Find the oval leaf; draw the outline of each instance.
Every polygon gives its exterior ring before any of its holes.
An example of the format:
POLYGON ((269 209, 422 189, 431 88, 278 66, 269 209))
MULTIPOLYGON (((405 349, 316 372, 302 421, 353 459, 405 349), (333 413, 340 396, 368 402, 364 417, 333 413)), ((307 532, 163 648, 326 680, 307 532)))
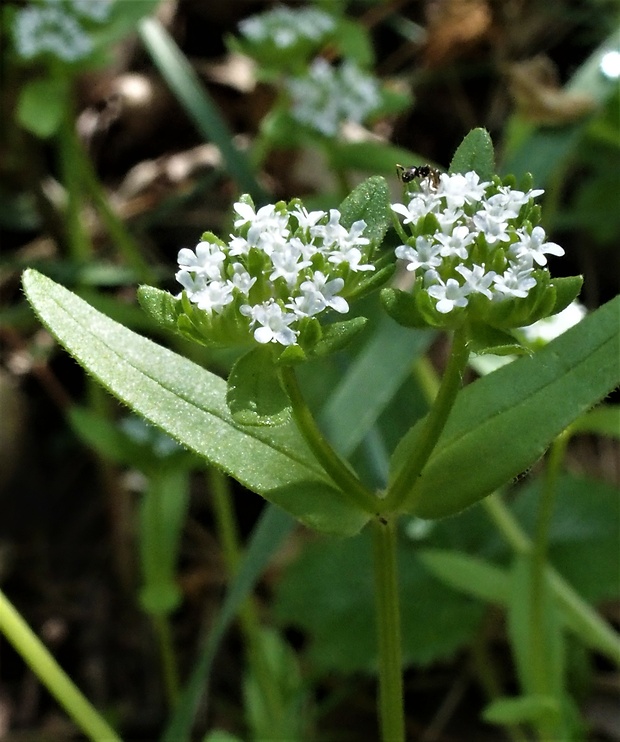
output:
POLYGON ((367 522, 368 516, 346 500, 344 494, 331 483, 292 423, 275 428, 242 428, 233 421, 225 401, 226 382, 192 362, 142 337, 104 316, 71 292, 34 270, 24 272, 23 284, 28 299, 43 322, 77 361, 112 393, 153 424, 162 429, 186 447, 225 471, 245 486, 286 510, 306 525, 330 533, 352 536, 367 522))
POLYGON ((473 170, 480 176, 481 180, 490 180, 495 172, 494 153, 491 137, 485 129, 477 128, 467 134, 457 149, 450 164, 449 173, 465 173, 473 170))
POLYGON ((234 420, 241 425, 274 426, 283 424, 290 418, 291 408, 290 402, 279 381, 275 368, 271 351, 269 347, 258 347, 242 356, 233 366, 229 376, 226 400, 234 420))
MULTIPOLYGON (((618 316, 620 309, 619 296, 590 315, 531 357, 523 357, 466 387, 459 395, 439 442, 408 499, 408 511, 423 518, 438 518, 453 514, 473 504, 521 473, 538 460, 552 441, 570 424, 609 393, 620 382, 618 316)), ((397 470, 415 446, 421 427, 419 422, 406 436, 395 451, 392 469, 397 470)))

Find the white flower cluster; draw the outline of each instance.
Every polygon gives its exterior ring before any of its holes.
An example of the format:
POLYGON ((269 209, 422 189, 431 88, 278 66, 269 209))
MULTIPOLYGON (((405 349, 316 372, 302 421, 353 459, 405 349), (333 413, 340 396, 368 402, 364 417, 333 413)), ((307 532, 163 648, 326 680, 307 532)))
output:
POLYGON ((347 60, 338 67, 332 66, 324 58, 316 58, 305 75, 291 78, 287 81, 286 86, 292 100, 292 115, 297 121, 314 129, 327 136, 335 136, 345 121, 362 122, 381 104, 381 96, 380 87, 376 79, 362 70, 354 63, 347 60))
POLYGON ((362 236, 367 224, 363 220, 355 221, 349 229, 340 224, 341 213, 337 210, 309 212, 299 204, 287 207, 283 204, 263 206, 256 211, 250 203, 240 202, 233 205, 238 218, 234 221, 235 232, 226 244, 209 235, 192 250, 185 248, 178 252, 179 271, 175 274, 190 301, 210 315, 221 315, 230 307, 245 317, 256 341, 262 344, 272 342, 287 346, 296 344, 299 334, 299 322, 329 309, 344 314, 350 309, 342 294, 357 284, 356 273, 374 271, 374 266, 364 262, 367 258, 369 240, 362 236))
POLYGON ((544 228, 532 226, 520 216, 523 207, 531 206, 534 198, 542 194, 542 190, 521 191, 489 182, 481 182, 475 171, 464 174, 441 174, 437 184, 431 178, 421 179, 419 192, 414 194, 407 205, 397 203, 392 205, 393 211, 404 217, 403 224, 411 226, 412 236, 395 250, 396 256, 406 262, 408 271, 423 270, 424 288, 435 301, 436 311, 446 315, 456 307, 466 307, 472 295, 480 294, 496 302, 512 297, 525 298, 537 282, 534 274, 535 268, 547 265, 547 254, 559 256, 564 254, 563 248, 552 242, 547 242, 544 228), (438 228, 429 235, 419 227, 428 214, 434 214, 438 228))
POLYGON ((83 19, 96 22, 104 22, 109 16, 113 0, 68 0, 64 2, 57 0, 44 0, 43 5, 31 5, 21 9, 15 15, 13 31, 17 53, 24 59, 30 59, 46 52, 66 62, 73 62, 88 56, 93 51, 93 43, 87 31, 82 24, 83 19))
POLYGON ((259 43, 271 40, 276 47, 284 49, 294 46, 301 39, 319 42, 336 27, 333 17, 319 9, 310 7, 294 9, 285 6, 281 6, 261 14, 245 19, 239 23, 239 29, 244 36, 255 43, 259 43))

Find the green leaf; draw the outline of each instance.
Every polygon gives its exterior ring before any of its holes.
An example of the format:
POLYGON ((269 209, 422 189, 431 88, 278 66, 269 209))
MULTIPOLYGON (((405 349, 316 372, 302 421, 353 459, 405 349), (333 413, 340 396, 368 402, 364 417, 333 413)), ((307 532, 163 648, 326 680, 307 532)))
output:
POLYGON ((443 582, 459 591, 488 602, 504 606, 508 601, 509 593, 509 578, 505 570, 481 559, 464 553, 439 549, 425 549, 420 551, 418 555, 424 566, 443 582))
POLYGON ((322 338, 318 342, 312 350, 312 355, 321 356, 325 356, 341 350, 349 344, 353 339, 357 337, 367 324, 367 319, 364 317, 356 317, 349 320, 334 323, 324 326, 322 338))
POLYGON ((169 292, 151 286, 143 285, 137 289, 137 297, 140 305, 149 316, 153 319, 164 329, 177 333, 179 333, 177 322, 179 313, 177 309, 180 300, 172 296, 169 292))
POLYGON ((348 229, 356 220, 364 220, 367 225, 363 236, 369 238, 371 243, 376 245, 381 243, 391 223, 391 215, 389 189, 385 180, 382 176, 373 176, 362 183, 354 189, 340 205, 341 224, 348 229))
POLYGON ((481 180, 489 180, 495 172, 494 152, 492 141, 488 132, 480 127, 469 132, 458 147, 452 159, 449 170, 450 173, 465 173, 473 170, 480 176, 481 180))
POLYGON ((295 652, 277 632, 271 629, 262 629, 257 637, 265 666, 262 670, 269 672, 271 697, 267 700, 258 673, 253 673, 251 666, 244 683, 244 705, 247 724, 251 732, 250 738, 256 740, 302 740, 307 737, 307 728, 309 720, 308 690, 304 691, 298 656, 295 652), (279 713, 274 714, 274 704, 279 713))
POLYGON ((420 312, 417 301, 414 297, 413 292, 405 291, 390 287, 381 290, 380 295, 382 305, 389 316, 396 322, 404 327, 423 329, 428 329, 429 324, 425 316, 420 312))
POLYGON ((186 519, 189 500, 189 474, 186 468, 162 465, 157 473, 149 479, 149 485, 142 496, 139 513, 139 548, 143 580, 143 584, 139 594, 140 603, 145 611, 153 615, 168 615, 182 603, 182 592, 176 580, 176 572, 181 534, 186 519))
POLYGON ((226 382, 184 358, 143 338, 99 313, 68 290, 33 270, 27 270, 23 278, 25 292, 35 311, 64 347, 107 389, 154 425, 161 428, 183 445, 222 469, 250 489, 283 508, 310 527, 341 535, 352 535, 367 522, 368 516, 347 501, 343 493, 331 483, 292 423, 274 428, 242 428, 233 421, 225 401, 226 382))
MULTIPOLYGON (((308 657, 318 672, 376 672, 377 652, 371 543, 367 528, 361 534, 351 539, 321 539, 307 547, 298 559, 287 570, 276 594, 275 614, 281 625, 293 625, 307 632, 309 638, 308 657)), ((416 558, 417 544, 399 538, 398 551, 404 666, 414 663, 422 666, 451 657, 459 649, 471 641, 484 612, 483 606, 443 585, 428 572, 416 558)))
POLYGON ((620 405, 601 405, 595 409, 591 410, 580 418, 572 425, 572 433, 595 433, 613 438, 620 439, 620 405))
POLYGON ((264 510, 254 528, 241 565, 228 590, 220 611, 208 634, 204 645, 200 648, 197 662, 180 700, 177 704, 162 738, 163 742, 174 742, 190 739, 193 719, 199 704, 204 695, 204 691, 219 644, 242 604, 264 570, 270 558, 294 528, 294 522, 288 515, 278 508, 271 505, 264 510))
POLYGON ((568 277, 553 278, 549 284, 556 290, 556 296, 551 315, 557 314, 567 307, 579 296, 583 283, 583 276, 572 276, 568 277))
POLYGON ((491 724, 506 725, 511 725, 525 723, 535 723, 551 714, 559 715, 560 711, 559 705, 555 699, 548 696, 528 695, 514 698, 499 698, 490 703, 485 709, 482 715, 483 720, 491 724))
POLYGON ((396 172, 396 163, 407 163, 407 166, 426 164, 426 160, 408 150, 383 142, 374 141, 348 142, 338 142, 330 153, 330 162, 336 167, 344 169, 351 169, 394 177, 396 172))
POLYGON ((290 419, 291 405, 277 375, 272 353, 270 347, 258 347, 245 354, 234 363, 229 376, 226 400, 234 420, 241 425, 256 426, 278 426, 290 419))
POLYGON ((429 346, 434 335, 429 330, 413 333, 382 317, 373 336, 362 349, 330 395, 320 414, 321 425, 343 456, 350 456, 372 427, 412 370, 414 362, 429 346), (386 363, 389 364, 389 374, 385 373, 386 363))
POLYGON ((17 105, 17 119, 22 127, 41 138, 48 138, 57 132, 60 126, 69 102, 69 83, 67 77, 47 78, 31 80, 22 87, 17 105))
POLYGON ((471 326, 468 342, 468 346, 470 351, 479 355, 492 354, 500 356, 511 355, 522 355, 532 352, 522 346, 519 342, 510 332, 497 329, 485 324, 478 323, 471 326))
POLYGON ((514 559, 507 587, 509 591, 507 618, 508 632, 521 688, 527 694, 535 694, 542 683, 539 673, 544 672, 546 676, 544 683, 549 693, 556 697, 560 697, 565 686, 565 646, 563 626, 556 598, 552 591, 548 575, 544 573, 542 589, 537 597, 541 604, 540 615, 534 615, 533 562, 531 555, 518 555, 514 559), (544 657, 538 662, 540 652, 544 652, 544 657))
POLYGON ((335 44, 344 58, 354 60, 360 67, 370 67, 374 65, 374 51, 372 42, 368 30, 365 25, 358 21, 353 21, 346 18, 340 18, 338 24, 335 35, 335 44))
MULTIPOLYGON (((459 395, 436 448, 409 496, 416 503, 409 511, 423 518, 445 517, 473 504, 525 470, 540 458, 553 439, 589 408, 595 405, 619 383, 620 334, 617 325, 620 301, 618 296, 530 357, 523 357, 466 387, 459 395)), ((393 455, 392 472, 396 473, 415 446, 421 427, 419 422, 404 438, 393 455)))

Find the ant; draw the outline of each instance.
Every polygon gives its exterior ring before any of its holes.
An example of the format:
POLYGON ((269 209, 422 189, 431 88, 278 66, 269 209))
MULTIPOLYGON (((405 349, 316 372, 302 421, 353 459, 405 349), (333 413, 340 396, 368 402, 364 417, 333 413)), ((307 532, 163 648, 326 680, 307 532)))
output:
POLYGON ((417 179, 423 180, 427 180, 434 188, 438 187, 440 180, 440 171, 428 165, 423 165, 411 167, 405 167, 399 164, 396 165, 397 174, 402 183, 407 184, 417 179))

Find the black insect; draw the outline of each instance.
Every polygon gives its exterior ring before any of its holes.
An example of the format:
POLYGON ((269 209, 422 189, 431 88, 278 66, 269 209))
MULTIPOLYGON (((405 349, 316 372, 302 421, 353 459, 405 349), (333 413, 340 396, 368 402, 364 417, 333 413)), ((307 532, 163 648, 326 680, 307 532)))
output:
POLYGON ((410 183, 415 180, 428 180, 432 186, 436 188, 439 184, 440 176, 440 171, 428 165, 423 165, 411 167, 405 167, 397 163, 396 168, 399 179, 405 184, 410 183))

